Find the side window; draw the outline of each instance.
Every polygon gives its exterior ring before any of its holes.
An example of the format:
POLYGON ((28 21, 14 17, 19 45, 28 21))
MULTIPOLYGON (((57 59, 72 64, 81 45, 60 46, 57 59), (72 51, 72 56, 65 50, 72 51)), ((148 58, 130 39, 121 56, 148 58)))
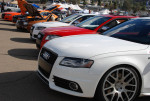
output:
POLYGON ((91 16, 93 15, 89 16, 84 16, 79 18, 72 23, 74 25, 76 25, 87 19, 94 16, 91 16))
POLYGON ((91 17, 94 17, 92 16, 84 16, 83 18, 82 16, 81 22, 91 17))
POLYGON ((126 21, 128 21, 128 19, 116 19, 112 21, 110 22, 109 22, 100 28, 100 29, 97 31, 101 33, 110 29, 126 21))
POLYGON ((118 24, 117 20, 115 20, 105 25, 107 28, 108 26, 108 29, 113 27, 117 25, 118 25, 118 24))

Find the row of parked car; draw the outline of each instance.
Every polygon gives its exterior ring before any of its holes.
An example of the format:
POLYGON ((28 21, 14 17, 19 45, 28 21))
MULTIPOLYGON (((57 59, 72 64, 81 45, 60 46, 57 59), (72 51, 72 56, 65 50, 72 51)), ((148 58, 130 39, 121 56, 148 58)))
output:
MULTIPOLYGON (((97 100, 95 101, 131 101, 140 95, 150 95, 150 78, 149 80, 150 72, 150 46, 149 48, 150 40, 150 18, 141 18, 130 16, 99 15, 91 14, 75 14, 65 18, 60 21, 42 20, 38 19, 33 24, 33 20, 22 20, 24 24, 26 29, 30 32, 30 37, 32 40, 36 40, 36 46, 40 51, 38 59, 38 75, 44 82, 48 84, 51 89, 64 93, 76 96, 83 97, 93 98, 94 96, 97 100), (30 26, 29 28, 26 26, 30 26), (37 22, 42 21, 39 23, 37 22)), ((17 29, 19 24, 17 20, 16 25, 17 29)))
MULTIPOLYGON (((149 53, 150 49, 149 45, 150 43, 150 18, 121 17, 106 15, 108 16, 99 16, 99 15, 90 18, 80 23, 75 26, 55 27, 47 28, 39 32, 38 36, 36 40, 37 47, 41 49, 38 60, 38 73, 41 79, 47 83, 51 89, 71 95, 90 98, 95 97, 99 101, 131 101, 140 95, 149 95, 150 91, 149 81, 150 71, 149 67, 150 67, 149 53), (67 35, 69 37, 63 37, 67 35)), ((34 27, 31 29, 34 30, 34 27)))

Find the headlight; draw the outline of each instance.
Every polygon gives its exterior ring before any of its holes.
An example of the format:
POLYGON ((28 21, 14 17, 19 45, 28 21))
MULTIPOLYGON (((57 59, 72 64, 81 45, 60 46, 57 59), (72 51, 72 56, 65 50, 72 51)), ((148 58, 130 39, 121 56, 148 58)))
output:
POLYGON ((60 37, 60 36, 53 35, 49 35, 44 39, 47 40, 52 40, 52 39, 60 37))
POLYGON ((87 59, 75 58, 65 57, 60 63, 59 65, 70 67, 79 68, 90 68, 94 62, 95 61, 87 59))
POLYGON ((23 22, 23 25, 26 25, 24 26, 28 25, 28 22, 23 22))
POLYGON ((42 30, 46 28, 47 27, 38 26, 40 27, 36 27, 36 30, 42 30))

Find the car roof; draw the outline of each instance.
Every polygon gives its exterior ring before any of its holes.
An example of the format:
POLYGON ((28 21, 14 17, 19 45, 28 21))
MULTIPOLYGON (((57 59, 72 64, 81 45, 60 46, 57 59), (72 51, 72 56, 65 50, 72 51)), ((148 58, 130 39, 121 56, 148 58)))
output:
POLYGON ((150 19, 150 17, 141 17, 139 18, 134 18, 137 19, 150 19))
POLYGON ((101 16, 107 17, 118 18, 138 18, 135 16, 127 16, 115 15, 98 15, 101 16))
POLYGON ((83 16, 86 15, 98 15, 96 14, 88 14, 80 13, 82 14, 78 14, 83 16))

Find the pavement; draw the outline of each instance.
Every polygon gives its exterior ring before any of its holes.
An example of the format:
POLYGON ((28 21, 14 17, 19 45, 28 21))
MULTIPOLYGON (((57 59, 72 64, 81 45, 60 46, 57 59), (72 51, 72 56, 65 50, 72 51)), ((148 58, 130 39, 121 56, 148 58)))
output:
MULTIPOLYGON (((58 92, 51 90, 46 84, 41 81, 37 75, 36 71, 37 69, 37 60, 39 51, 36 48, 35 42, 31 40, 30 39, 29 33, 28 33, 24 31, 18 31, 13 23, 0 19, 0 101, 95 101, 92 99, 76 97, 68 95, 58 92)), ((136 100, 137 101, 149 101, 150 97, 141 97, 136 100)))

